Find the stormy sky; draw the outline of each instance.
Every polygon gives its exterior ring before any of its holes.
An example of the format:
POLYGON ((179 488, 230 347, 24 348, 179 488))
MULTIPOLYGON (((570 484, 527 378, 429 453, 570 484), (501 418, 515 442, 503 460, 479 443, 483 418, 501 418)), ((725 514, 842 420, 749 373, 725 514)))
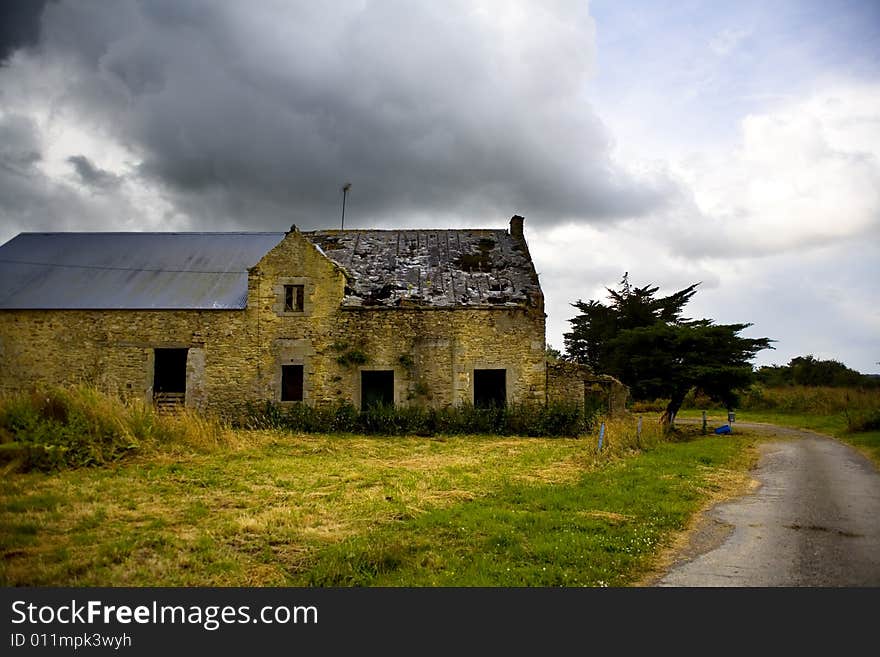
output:
POLYGON ((346 227, 503 227, 514 213, 526 216, 526 233, 547 300, 549 342, 560 348, 575 299, 599 298, 628 271, 633 282, 658 284, 663 291, 703 281, 688 314, 729 322, 753 322, 748 334, 778 340, 757 363, 783 363, 797 354, 837 359, 863 372, 880 372, 880 45, 880 6, 876 2, 793 0, 717 3, 712 0, 656 1, 384 1, 52 0, 5 0, 0 14, 0 242, 22 231, 109 230, 283 230, 339 227, 343 183, 351 182, 346 204, 346 227))

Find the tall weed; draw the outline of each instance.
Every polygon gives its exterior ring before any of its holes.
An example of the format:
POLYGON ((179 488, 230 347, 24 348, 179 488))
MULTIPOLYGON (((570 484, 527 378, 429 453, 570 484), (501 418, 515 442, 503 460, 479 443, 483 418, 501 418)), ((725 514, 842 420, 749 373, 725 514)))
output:
POLYGON ((670 439, 671 435, 666 428, 658 420, 656 415, 652 414, 643 418, 639 428, 639 416, 630 414, 611 418, 605 418, 603 423, 598 423, 590 431, 588 438, 592 443, 592 448, 598 453, 616 456, 622 455, 633 451, 650 449, 662 442, 670 439), (599 438, 602 424, 605 426, 601 451, 599 447, 599 438))
POLYGON ((65 468, 103 465, 140 450, 160 446, 169 446, 204 451, 229 442, 233 433, 217 420, 184 408, 173 414, 160 414, 150 405, 142 401, 124 401, 89 386, 47 387, 28 392, 11 393, 0 398, 0 461, 6 462, 9 469, 46 471, 65 468))

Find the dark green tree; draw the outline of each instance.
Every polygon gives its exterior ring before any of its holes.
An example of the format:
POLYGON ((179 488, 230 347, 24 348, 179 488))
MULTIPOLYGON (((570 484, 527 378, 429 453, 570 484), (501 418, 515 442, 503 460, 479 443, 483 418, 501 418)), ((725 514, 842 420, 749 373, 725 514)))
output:
POLYGON ((775 386, 795 385, 814 386, 829 386, 836 387, 865 385, 869 383, 869 379, 856 371, 835 360, 819 360, 812 355, 793 357, 786 366, 773 365, 761 367, 757 372, 757 379, 766 385, 775 386))
POLYGON ((614 351, 609 348, 609 341, 622 331, 650 326, 658 322, 673 323, 686 321, 681 315, 684 306, 696 292, 697 283, 666 297, 654 298, 659 287, 645 286, 640 288, 630 285, 627 271, 619 284, 619 290, 607 288, 609 303, 592 300, 585 302, 579 300, 572 305, 582 313, 568 321, 572 324, 572 331, 564 335, 567 358, 589 365, 595 372, 608 372, 609 360, 614 351))
POLYGON ((572 330, 564 335, 567 358, 589 365, 595 372, 611 374, 629 386, 634 399, 670 398, 665 417, 676 414, 689 390, 694 387, 731 408, 736 402, 736 390, 745 387, 752 381, 753 371, 750 361, 761 349, 771 348, 769 338, 746 338, 738 334, 752 324, 719 325, 708 319, 693 320, 682 317, 683 308, 696 292, 699 282, 665 297, 657 297, 658 287, 651 286, 637 287, 631 285, 626 273, 617 290, 608 289, 608 304, 593 300, 571 304, 581 312, 570 321, 572 330))

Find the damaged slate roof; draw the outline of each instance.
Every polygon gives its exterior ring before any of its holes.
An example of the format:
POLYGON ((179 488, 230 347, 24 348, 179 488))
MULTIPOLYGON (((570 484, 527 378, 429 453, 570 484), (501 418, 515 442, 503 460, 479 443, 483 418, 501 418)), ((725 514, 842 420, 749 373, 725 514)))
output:
POLYGON ((388 307, 415 306, 432 307, 540 305, 541 292, 535 271, 525 243, 505 230, 456 229, 452 230, 339 230, 303 232, 303 236, 317 246, 325 255, 344 269, 349 277, 342 307, 388 307))
POLYGON ((22 233, 0 247, 0 309, 112 309, 189 310, 242 309, 247 306, 248 270, 285 237, 284 233, 96 233, 22 233))

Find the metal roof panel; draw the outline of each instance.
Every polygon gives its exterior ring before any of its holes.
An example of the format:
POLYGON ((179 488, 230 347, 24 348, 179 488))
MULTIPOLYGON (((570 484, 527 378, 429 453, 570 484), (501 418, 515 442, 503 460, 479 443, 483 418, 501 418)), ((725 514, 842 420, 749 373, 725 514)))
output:
POLYGON ((247 298, 247 271, 284 238, 285 233, 22 233, 0 247, 0 309, 244 309, 247 298))

